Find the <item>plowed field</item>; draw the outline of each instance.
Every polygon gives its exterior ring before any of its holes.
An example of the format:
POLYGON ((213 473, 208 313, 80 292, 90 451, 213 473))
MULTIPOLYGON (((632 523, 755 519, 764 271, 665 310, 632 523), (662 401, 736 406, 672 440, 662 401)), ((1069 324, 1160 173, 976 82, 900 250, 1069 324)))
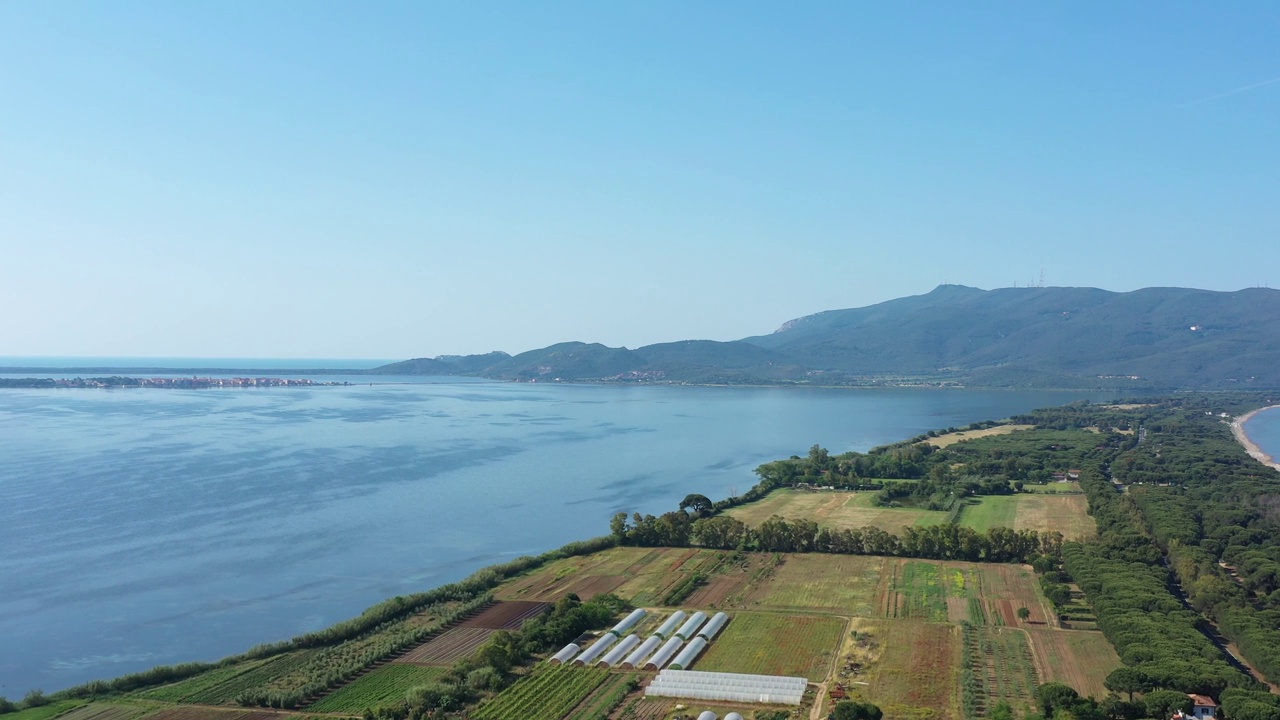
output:
POLYGON ((479 627, 470 627, 462 626, 450 629, 415 648, 399 658, 394 662, 427 665, 450 665, 460 659, 471 656, 497 630, 479 627))
POLYGON ((1042 678, 1046 681, 1058 681, 1068 684, 1082 694, 1103 697, 1108 693, 1103 683, 1108 674, 1120 666, 1121 662, 1113 647, 1100 632, 1076 630, 1066 631, 1046 629, 1033 629, 1029 631, 1032 651, 1042 678))
POLYGON ((460 623, 460 627, 474 627, 478 628, 516 630, 527 620, 540 614, 550 604, 545 602, 513 601, 515 602, 499 602, 487 608, 480 613, 460 623))
POLYGON ((142 707, 134 705, 120 705, 101 703, 93 703, 59 716, 59 720, 134 720, 154 711, 153 707, 142 707))

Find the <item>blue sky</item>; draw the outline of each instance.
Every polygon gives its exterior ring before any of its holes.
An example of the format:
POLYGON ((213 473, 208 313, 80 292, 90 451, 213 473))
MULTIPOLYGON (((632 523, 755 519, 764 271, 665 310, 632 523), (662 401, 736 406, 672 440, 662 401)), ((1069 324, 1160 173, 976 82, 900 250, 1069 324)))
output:
POLYGON ((1273 2, 666 3, 19 2, 0 7, 0 356, 405 357, 532 348, 573 339, 628 346, 690 338, 732 339, 768 331, 795 316, 926 292, 943 281, 989 288, 1036 282, 1127 290, 1162 284, 1228 290, 1280 281, 1280 5, 1273 2))

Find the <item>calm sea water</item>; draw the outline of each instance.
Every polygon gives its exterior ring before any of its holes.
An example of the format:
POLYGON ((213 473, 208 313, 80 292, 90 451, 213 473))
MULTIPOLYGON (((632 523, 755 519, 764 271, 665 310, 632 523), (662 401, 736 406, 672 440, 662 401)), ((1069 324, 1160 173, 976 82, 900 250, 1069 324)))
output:
POLYGON ((1249 420, 1245 427, 1247 434, 1252 441, 1271 457, 1280 461, 1280 408, 1272 408, 1259 413, 1249 420))
POLYGON ((609 516, 620 510, 662 513, 692 491, 719 498, 750 488, 756 465, 821 444, 835 451, 862 450, 926 431, 1082 399, 1078 393, 954 391, 632 387, 510 384, 412 378, 412 384, 259 390, 3 390, 0 400, 0 695, 19 697, 34 687, 47 691, 169 663, 217 658, 334 623, 392 595, 419 591, 461 578, 481 566, 606 533, 609 516))

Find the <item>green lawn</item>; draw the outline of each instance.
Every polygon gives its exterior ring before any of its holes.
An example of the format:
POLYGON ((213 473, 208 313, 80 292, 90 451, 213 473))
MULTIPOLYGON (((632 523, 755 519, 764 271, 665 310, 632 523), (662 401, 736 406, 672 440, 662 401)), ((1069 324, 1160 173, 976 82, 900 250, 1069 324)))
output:
POLYGON ((946 521, 947 513, 913 508, 890 508, 874 505, 875 492, 823 491, 811 492, 784 489, 774 491, 761 500, 732 509, 728 513, 750 526, 758 526, 774 514, 789 519, 812 519, 822 527, 837 529, 849 529, 873 526, 892 533, 900 533, 902 526, 922 526, 935 524, 946 521))
POLYGON ((990 496, 966 499, 964 508, 959 517, 959 524, 984 533, 994 527, 1014 527, 1021 498, 1015 494, 1008 496, 990 496))

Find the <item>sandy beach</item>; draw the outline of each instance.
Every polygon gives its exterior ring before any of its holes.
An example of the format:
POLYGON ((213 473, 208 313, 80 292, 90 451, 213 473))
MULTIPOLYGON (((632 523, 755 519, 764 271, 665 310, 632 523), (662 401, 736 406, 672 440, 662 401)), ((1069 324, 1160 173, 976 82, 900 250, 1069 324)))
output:
POLYGON ((1236 439, 1246 450, 1248 454, 1260 462, 1280 471, 1280 463, 1278 463, 1249 438, 1245 430, 1245 424, 1257 413, 1280 406, 1270 406, 1252 411, 1234 419, 1231 425, 1232 432, 1236 439))

